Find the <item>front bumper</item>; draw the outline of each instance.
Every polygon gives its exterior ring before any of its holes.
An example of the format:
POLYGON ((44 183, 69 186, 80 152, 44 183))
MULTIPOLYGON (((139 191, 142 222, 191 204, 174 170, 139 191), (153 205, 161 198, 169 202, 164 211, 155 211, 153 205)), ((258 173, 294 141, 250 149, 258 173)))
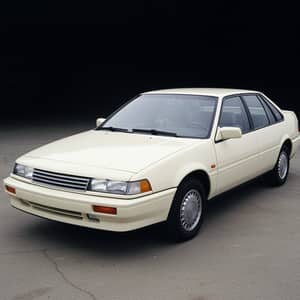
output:
POLYGON ((66 191, 57 190, 32 184, 10 177, 4 179, 4 184, 16 189, 16 194, 9 193, 11 205, 16 208, 25 212, 45 218, 71 224, 93 228, 112 231, 129 231, 166 220, 176 189, 174 188, 133 199, 126 199, 108 198, 100 196, 88 195, 66 191), (111 215, 93 212, 92 205, 97 205, 113 207, 117 208, 117 215, 111 215), (94 220, 88 217, 88 213, 98 217, 99 221, 94 220))

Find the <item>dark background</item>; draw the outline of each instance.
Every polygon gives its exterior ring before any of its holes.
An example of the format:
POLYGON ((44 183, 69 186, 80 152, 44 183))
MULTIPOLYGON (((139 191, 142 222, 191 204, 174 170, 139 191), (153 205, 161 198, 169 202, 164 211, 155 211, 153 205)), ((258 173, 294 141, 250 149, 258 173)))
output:
POLYGON ((1 121, 8 123, 17 121, 61 118, 70 119, 85 119, 106 116, 124 102, 140 92, 153 89, 179 87, 229 87, 261 90, 283 108, 295 110, 300 115, 299 92, 299 22, 297 6, 287 2, 235 3, 227 1, 145 1, 111 1, 57 3, 44 1, 2 1, 0 9, 1 24, 0 29, 1 38, 0 61, 0 113, 1 121))

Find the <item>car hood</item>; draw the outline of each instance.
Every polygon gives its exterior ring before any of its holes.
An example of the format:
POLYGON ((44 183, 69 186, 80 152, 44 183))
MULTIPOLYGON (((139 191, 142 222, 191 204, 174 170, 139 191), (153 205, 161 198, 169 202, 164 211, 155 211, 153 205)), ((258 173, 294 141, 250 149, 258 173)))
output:
MULTIPOLYGON (((52 161, 52 166, 63 164, 80 166, 80 169, 91 167, 98 169, 112 169, 132 173, 136 173, 150 165, 192 144, 196 141, 192 139, 148 135, 146 134, 137 134, 117 132, 91 130, 86 132, 80 133, 51 143, 36 149, 26 154, 23 158, 30 162, 34 162, 34 158, 41 161, 43 160, 52 161)), ((36 163, 32 167, 38 167, 36 163)))

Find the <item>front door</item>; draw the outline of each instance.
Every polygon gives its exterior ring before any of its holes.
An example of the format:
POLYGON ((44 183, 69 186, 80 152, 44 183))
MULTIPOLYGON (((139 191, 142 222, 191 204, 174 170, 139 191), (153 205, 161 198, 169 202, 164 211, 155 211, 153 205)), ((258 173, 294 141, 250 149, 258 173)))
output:
POLYGON ((260 159, 260 155, 257 149, 257 137, 255 131, 251 131, 251 128, 249 120, 244 104, 239 96, 232 96, 229 98, 225 98, 223 101, 219 123, 219 127, 239 127, 242 132, 242 137, 238 138, 225 140, 215 143, 215 148, 217 160, 218 180, 218 192, 221 193, 256 176, 257 165, 260 159))

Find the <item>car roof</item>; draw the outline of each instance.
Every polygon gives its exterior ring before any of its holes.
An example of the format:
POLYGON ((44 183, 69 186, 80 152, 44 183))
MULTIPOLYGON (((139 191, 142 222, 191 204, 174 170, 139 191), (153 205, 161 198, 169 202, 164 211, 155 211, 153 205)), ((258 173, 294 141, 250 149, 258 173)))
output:
POLYGON ((180 94, 199 95, 214 96, 218 97, 222 97, 234 94, 251 93, 258 93, 257 91, 251 90, 238 89, 220 88, 178 88, 174 89, 165 89, 149 91, 142 94, 180 94))

